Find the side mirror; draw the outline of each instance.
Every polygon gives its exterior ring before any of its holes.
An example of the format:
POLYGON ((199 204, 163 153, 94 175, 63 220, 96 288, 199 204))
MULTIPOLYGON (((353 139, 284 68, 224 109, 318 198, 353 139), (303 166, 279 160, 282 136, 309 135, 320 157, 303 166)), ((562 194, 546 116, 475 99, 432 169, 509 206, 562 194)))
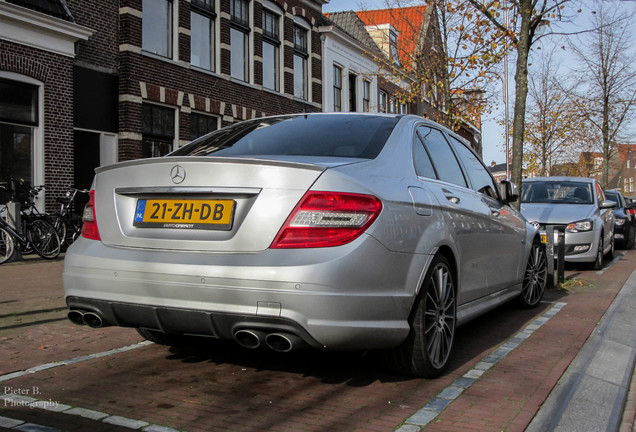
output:
POLYGON ((512 181, 508 180, 503 180, 500 184, 500 188, 502 200, 506 205, 517 200, 519 196, 517 187, 512 181))
POLYGON ((606 200, 602 202, 601 202, 599 207, 602 209, 613 208, 617 205, 616 204, 614 201, 610 200, 606 200))

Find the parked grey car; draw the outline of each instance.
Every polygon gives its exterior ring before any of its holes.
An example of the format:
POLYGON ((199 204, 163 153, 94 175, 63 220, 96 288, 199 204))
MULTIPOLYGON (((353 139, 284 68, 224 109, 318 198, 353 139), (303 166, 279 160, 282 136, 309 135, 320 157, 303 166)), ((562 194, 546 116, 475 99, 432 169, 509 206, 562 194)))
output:
POLYGON ((541 230, 542 236, 546 235, 546 227, 550 225, 565 225, 565 262, 590 262, 595 269, 602 269, 604 256, 611 260, 614 253, 614 215, 611 208, 616 204, 612 201, 607 200, 599 183, 595 179, 576 177, 545 177, 524 180, 522 185, 521 204, 521 212, 527 219, 541 230))
POLYGON ((539 304, 546 285, 546 256, 538 233, 508 202, 517 198, 515 186, 506 182, 501 192, 480 159, 460 138, 437 124, 415 116, 348 114, 301 114, 248 120, 206 135, 162 158, 131 161, 98 168, 84 217, 83 235, 67 251, 63 279, 70 320, 93 327, 116 325, 137 328, 142 336, 157 343, 176 344, 187 334, 234 340, 246 348, 268 347, 283 352, 302 347, 339 350, 382 350, 387 364, 396 372, 428 377, 439 376, 447 365, 457 326, 513 298, 527 308, 539 304))

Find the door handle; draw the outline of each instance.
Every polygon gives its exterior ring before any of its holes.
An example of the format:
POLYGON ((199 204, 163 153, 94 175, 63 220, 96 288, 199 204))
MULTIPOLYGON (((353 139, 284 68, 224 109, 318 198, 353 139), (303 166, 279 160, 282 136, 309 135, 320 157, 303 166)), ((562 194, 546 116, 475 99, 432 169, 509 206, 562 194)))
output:
POLYGON ((458 204, 460 202, 460 198, 452 195, 445 195, 448 201, 449 201, 454 204, 458 204))

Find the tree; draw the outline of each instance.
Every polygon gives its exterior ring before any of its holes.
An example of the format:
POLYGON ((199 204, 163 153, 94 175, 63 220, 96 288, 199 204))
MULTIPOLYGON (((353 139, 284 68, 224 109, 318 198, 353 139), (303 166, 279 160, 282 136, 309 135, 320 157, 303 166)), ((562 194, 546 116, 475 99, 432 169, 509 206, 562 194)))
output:
POLYGON ((537 29, 549 19, 565 20, 563 14, 566 4, 573 0, 468 0, 472 7, 481 14, 496 28, 505 34, 516 54, 515 85, 515 99, 513 116, 512 149, 512 181, 520 186, 522 179, 523 143, 524 143, 526 106, 528 91, 528 66, 531 47, 538 40, 537 29), (505 16, 510 16, 510 21, 501 20, 505 16))
MULTIPOLYGON (((464 122, 472 122, 479 117, 484 107, 481 91, 490 78, 488 74, 501 59, 504 53, 503 34, 500 30, 489 25, 485 19, 474 12, 465 2, 460 0, 385 0, 393 23, 399 23, 399 27, 407 30, 406 35, 399 35, 403 42, 397 45, 398 56, 390 56, 392 61, 385 68, 386 79, 409 77, 412 86, 402 95, 403 101, 418 102, 424 99, 432 109, 428 110, 428 116, 454 130, 464 122), (412 36, 417 39, 410 44, 407 40, 412 36)), ((378 25, 384 23, 366 23, 378 25)))
POLYGON ((605 3, 596 0, 595 4, 597 8, 594 15, 594 30, 580 38, 571 45, 578 58, 579 64, 577 73, 580 77, 571 88, 571 101, 576 104, 583 116, 600 137, 603 156, 603 166, 602 183, 605 188, 609 186, 609 173, 611 158, 621 138, 621 133, 627 125, 636 109, 636 50, 634 50, 630 31, 633 24, 633 16, 618 15, 617 9, 610 10, 605 3))
POLYGON ((586 121, 578 109, 580 101, 569 98, 560 83, 563 79, 559 74, 559 65, 554 62, 554 50, 543 56, 538 73, 531 75, 529 82, 529 107, 525 124, 524 149, 523 158, 528 172, 535 172, 542 176, 552 175, 552 167, 557 164, 572 163, 587 146, 586 121))

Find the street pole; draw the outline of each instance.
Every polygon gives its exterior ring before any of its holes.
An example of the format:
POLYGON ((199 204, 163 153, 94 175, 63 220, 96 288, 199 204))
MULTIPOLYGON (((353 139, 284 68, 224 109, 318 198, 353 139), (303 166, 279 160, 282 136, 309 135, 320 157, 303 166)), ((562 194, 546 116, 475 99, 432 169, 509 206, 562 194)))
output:
MULTIPOLYGON (((504 73, 503 86, 505 109, 504 113, 505 121, 505 146, 506 168, 506 178, 510 179, 509 149, 509 123, 508 82, 508 55, 507 51, 508 45, 507 35, 505 39, 504 64, 504 73)), ((508 29, 509 21, 508 9, 506 4, 504 11, 505 28, 508 29)))

